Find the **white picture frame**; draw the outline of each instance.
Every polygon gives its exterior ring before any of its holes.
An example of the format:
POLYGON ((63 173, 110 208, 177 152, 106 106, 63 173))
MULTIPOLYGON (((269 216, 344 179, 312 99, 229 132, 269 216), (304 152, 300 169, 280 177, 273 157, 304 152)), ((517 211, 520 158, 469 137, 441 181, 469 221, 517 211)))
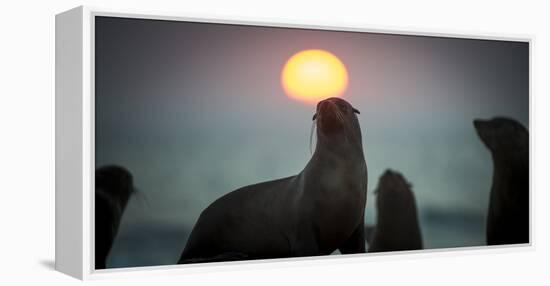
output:
MULTIPOLYGON (((304 23, 279 23, 259 21, 255 19, 218 19, 207 17, 195 18, 178 15, 151 15, 134 11, 125 11, 81 6, 56 15, 55 58, 56 128, 56 165, 55 256, 55 269, 80 280, 98 279, 156 271, 161 274, 174 273, 187 273, 248 267, 268 267, 275 262, 281 265, 347 263, 354 260, 373 259, 385 259, 388 255, 394 258, 403 258, 405 254, 398 253, 349 255, 336 257, 300 258, 222 263, 211 265, 178 265, 99 270, 94 269, 93 227, 94 223, 94 174, 95 168, 94 153, 94 16, 110 16, 149 19, 202 22, 209 23, 250 25, 274 27, 302 28, 338 31, 349 31, 424 36, 513 41, 520 41, 529 43, 531 57, 533 37, 502 35, 464 35, 450 34, 439 31, 395 31, 380 29, 370 29, 359 27, 338 27, 315 25, 304 23)), ((447 255, 449 251, 458 250, 462 253, 497 252, 514 250, 523 251, 533 247, 532 211, 532 186, 530 192, 530 243, 526 245, 466 247, 454 249, 417 250, 415 255, 430 256, 434 254, 447 255)), ((531 103, 531 93, 529 99, 531 103)))

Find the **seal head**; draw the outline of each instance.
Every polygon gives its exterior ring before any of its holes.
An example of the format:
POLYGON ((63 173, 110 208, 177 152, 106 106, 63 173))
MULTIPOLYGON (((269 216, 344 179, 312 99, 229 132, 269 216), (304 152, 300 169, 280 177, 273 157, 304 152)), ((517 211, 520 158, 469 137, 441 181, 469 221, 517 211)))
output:
POLYGON ((317 123, 318 130, 317 132, 318 142, 330 145, 338 145, 342 143, 342 141, 349 143, 353 141, 360 141, 354 143, 361 143, 361 132, 356 114, 361 114, 358 110, 353 107, 346 101, 340 98, 333 97, 324 100, 318 103, 315 114, 313 118, 317 123))
POLYGON ((473 124, 480 138, 490 151, 492 155, 493 165, 493 180, 490 195, 486 229, 487 243, 491 245, 529 243, 529 137, 528 130, 518 122, 509 118, 497 117, 490 120, 475 119, 473 124))
POLYGON ((497 117, 490 120, 475 119, 473 123, 479 137, 491 152, 498 157, 513 159, 517 157, 525 156, 528 151, 528 145, 529 137, 528 130, 518 122, 512 119, 503 117, 497 117))

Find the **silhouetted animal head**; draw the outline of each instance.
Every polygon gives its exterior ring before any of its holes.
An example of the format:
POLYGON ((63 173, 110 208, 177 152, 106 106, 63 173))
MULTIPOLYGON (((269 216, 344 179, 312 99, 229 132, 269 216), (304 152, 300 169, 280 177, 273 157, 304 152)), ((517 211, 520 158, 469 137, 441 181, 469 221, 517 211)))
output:
POLYGON ((124 209, 131 195, 136 191, 133 184, 133 178, 129 171, 128 171, 122 167, 116 166, 105 166, 96 170, 95 181, 96 192, 101 192, 112 200, 113 203, 117 203, 121 209, 124 209))
MULTIPOLYGON (((388 169, 382 175, 379 180, 377 188, 375 192, 377 195, 376 203, 377 207, 378 215, 382 217, 398 217, 400 211, 407 211, 405 215, 409 215, 409 210, 411 206, 415 206, 414 196, 411 191, 412 185, 398 172, 388 169)), ((417 212, 415 208, 413 212, 417 212)))
POLYGON ((528 131, 525 127, 518 122, 512 119, 499 117, 488 120, 475 119, 473 123, 479 136, 484 143, 491 151, 495 155, 502 157, 507 157, 521 155, 521 156, 525 155, 528 151, 529 138, 528 131))
POLYGON ((318 141, 328 141, 329 144, 344 140, 347 142, 357 142, 361 143, 361 132, 356 114, 360 113, 357 109, 353 108, 351 104, 340 98, 333 97, 324 100, 318 103, 315 114, 313 117, 317 124, 317 129, 318 141))

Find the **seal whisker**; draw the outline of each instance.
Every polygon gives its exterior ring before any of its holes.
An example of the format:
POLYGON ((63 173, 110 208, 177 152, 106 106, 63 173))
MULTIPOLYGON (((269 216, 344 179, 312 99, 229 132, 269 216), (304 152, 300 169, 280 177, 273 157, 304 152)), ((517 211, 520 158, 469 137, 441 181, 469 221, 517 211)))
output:
POLYGON ((148 196, 143 192, 139 189, 135 189, 133 193, 134 198, 138 201, 137 202, 146 208, 150 208, 151 206, 149 202, 150 200, 148 196))
POLYGON ((312 154, 312 147, 313 135, 316 125, 316 121, 313 121, 310 132, 309 144, 310 154, 312 154))
POLYGON ((351 132, 346 132, 350 130, 347 125, 347 121, 345 120, 344 116, 339 109, 336 109, 335 114, 338 121, 343 124, 344 129, 346 129, 345 135, 344 139, 345 138, 346 143, 349 143, 350 141, 347 134, 351 132))
POLYGON ((341 110, 336 109, 335 114, 338 120, 343 123, 344 121, 345 123, 344 117, 343 119, 343 114, 339 111, 341 110))

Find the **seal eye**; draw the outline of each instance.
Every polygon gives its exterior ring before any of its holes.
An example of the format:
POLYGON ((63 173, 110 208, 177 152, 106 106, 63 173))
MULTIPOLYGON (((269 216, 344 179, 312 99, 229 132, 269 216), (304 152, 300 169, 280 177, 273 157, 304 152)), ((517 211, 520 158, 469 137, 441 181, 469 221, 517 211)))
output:
POLYGON ((360 114, 360 111, 354 108, 352 108, 354 113, 359 114, 360 114))
POLYGON ((316 112, 313 116, 312 121, 316 120, 317 114, 316 112))

